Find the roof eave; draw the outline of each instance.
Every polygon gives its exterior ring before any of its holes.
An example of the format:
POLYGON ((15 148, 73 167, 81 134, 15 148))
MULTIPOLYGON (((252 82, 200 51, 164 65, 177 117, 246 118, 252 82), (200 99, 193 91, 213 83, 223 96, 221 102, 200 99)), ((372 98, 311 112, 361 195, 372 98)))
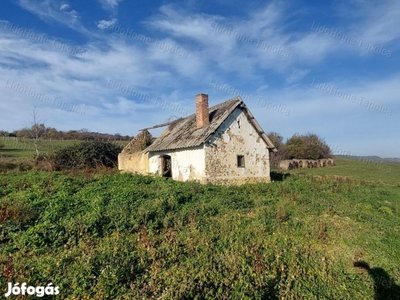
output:
POLYGON ((241 108, 242 106, 243 110, 249 121, 253 126, 258 133, 263 139, 267 146, 267 148, 274 152, 277 152, 276 148, 272 142, 268 137, 254 117, 250 111, 244 103, 242 103, 241 108))

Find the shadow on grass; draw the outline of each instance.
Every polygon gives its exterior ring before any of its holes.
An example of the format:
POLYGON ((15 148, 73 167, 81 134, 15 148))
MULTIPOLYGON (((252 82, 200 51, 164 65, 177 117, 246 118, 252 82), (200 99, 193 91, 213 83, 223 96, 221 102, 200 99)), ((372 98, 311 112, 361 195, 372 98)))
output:
POLYGON ((387 273, 384 269, 380 268, 371 268, 367 262, 363 261, 356 261, 353 265, 368 272, 368 273, 372 278, 374 282, 374 300, 400 300, 400 287, 395 282, 387 273))
POLYGON ((291 173, 287 172, 274 171, 276 170, 270 172, 270 176, 272 181, 282 181, 289 177, 291 173))
POLYGON ((0 149, 0 152, 19 152, 28 151, 32 149, 25 149, 27 148, 23 149, 13 148, 12 149, 4 148, 2 149, 0 149))
POLYGON ((276 279, 268 282, 267 286, 265 288, 264 292, 261 297, 262 300, 279 300, 279 298, 277 295, 277 291, 276 287, 278 286, 279 282, 280 281, 276 279))

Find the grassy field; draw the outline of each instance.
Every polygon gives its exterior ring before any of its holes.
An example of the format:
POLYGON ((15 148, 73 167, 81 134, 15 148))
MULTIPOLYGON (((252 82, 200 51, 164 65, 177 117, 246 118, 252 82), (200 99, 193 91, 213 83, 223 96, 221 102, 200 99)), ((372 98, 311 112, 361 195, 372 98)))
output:
MULTIPOLYGON (((4 148, 0 148, 0 156, 15 159, 16 161, 34 158, 35 150, 34 144, 32 139, 19 138, 7 137, 0 137, 0 144, 4 144, 4 148)), ((79 140, 47 140, 43 139, 39 141, 38 146, 40 153, 45 154, 49 154, 54 152, 54 151, 73 144, 83 142, 79 140)), ((116 143, 122 146, 124 146, 130 141, 117 141, 116 143)))
POLYGON ((345 176, 354 179, 370 181, 380 181, 384 183, 396 184, 400 182, 400 163, 388 163, 365 161, 355 159, 339 158, 335 158, 335 166, 330 167, 306 169, 298 169, 289 171, 292 174, 301 174, 323 176, 345 176))
MULTIPOLYGON (((34 157, 35 149, 33 140, 29 139, 20 138, 0 137, 0 143, 6 146, 0 150, 0 154, 5 157, 8 157, 16 159, 28 159, 34 157)), ((71 140, 39 140, 39 149, 41 153, 46 154, 50 153, 54 151, 63 147, 68 146, 81 141, 71 140)))
MULTIPOLYGON (((229 187, 176 182, 171 180, 119 173, 114 171, 110 173, 87 173, 31 172, 0 175, 0 270, 5 270, 0 279, 0 286, 5 287, 7 282, 26 282, 30 285, 44 285, 50 282, 61 288, 57 299, 400 299, 400 182, 390 179, 388 183, 363 181, 371 176, 365 173, 356 180, 336 177, 293 175, 280 182, 229 187)), ((303 171, 309 173, 327 171, 331 175, 348 176, 356 170, 347 169, 339 159, 337 167, 303 171)))

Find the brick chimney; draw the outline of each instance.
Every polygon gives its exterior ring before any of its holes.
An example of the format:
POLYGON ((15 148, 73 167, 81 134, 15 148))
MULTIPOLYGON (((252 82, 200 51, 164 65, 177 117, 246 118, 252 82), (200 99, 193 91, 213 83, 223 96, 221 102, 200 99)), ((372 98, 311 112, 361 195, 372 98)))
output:
POLYGON ((197 129, 201 129, 209 124, 209 114, 208 99, 208 95, 206 94, 200 94, 196 95, 196 123, 197 129))

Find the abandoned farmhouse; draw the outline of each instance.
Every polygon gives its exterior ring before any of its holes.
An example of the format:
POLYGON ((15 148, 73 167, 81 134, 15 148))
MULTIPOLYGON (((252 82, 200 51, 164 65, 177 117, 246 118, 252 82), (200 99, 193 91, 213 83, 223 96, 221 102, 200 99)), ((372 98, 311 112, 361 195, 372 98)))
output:
POLYGON ((122 151, 118 157, 118 168, 122 171, 145 174, 157 174, 181 181, 195 180, 204 183, 240 184, 250 182, 270 182, 270 163, 269 156, 271 151, 276 151, 274 146, 240 97, 234 98, 209 108, 208 101, 208 95, 199 93, 196 97, 196 113, 185 118, 181 118, 169 123, 161 124, 168 126, 153 142, 147 129, 141 131, 122 151))

